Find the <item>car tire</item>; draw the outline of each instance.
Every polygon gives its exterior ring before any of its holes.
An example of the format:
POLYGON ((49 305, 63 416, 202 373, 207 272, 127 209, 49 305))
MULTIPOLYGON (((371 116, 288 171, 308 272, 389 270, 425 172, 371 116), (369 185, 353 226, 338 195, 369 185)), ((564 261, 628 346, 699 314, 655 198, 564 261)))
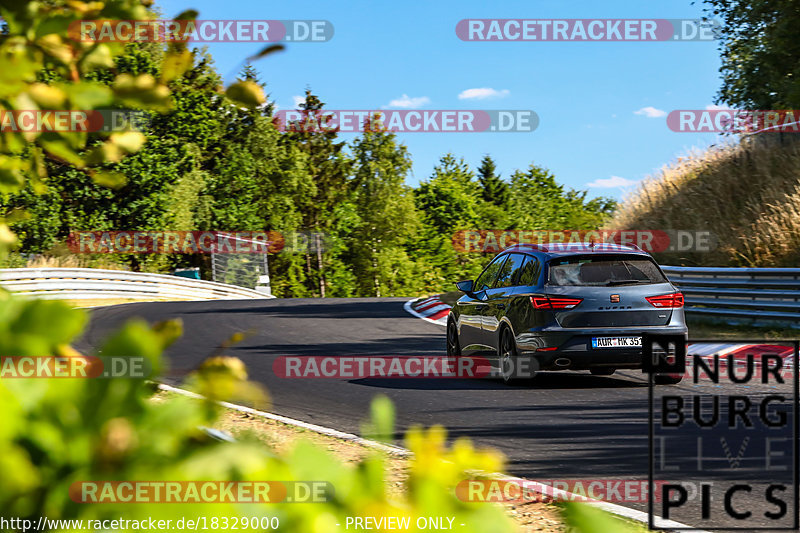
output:
POLYGON ((498 358, 499 374, 504 383, 510 383, 514 381, 515 377, 515 367, 518 363, 517 356, 516 343, 513 334, 509 328, 504 327, 501 331, 498 347, 498 358))
POLYGON ((450 319, 447 324, 447 345, 446 352, 448 359, 456 362, 461 355, 460 343, 458 336, 458 331, 454 320, 450 319))
POLYGON ((654 383, 660 385, 674 385, 680 383, 684 377, 681 375, 677 376, 673 375, 659 374, 654 375, 654 383))
POLYGON ((614 374, 616 370, 615 368, 608 368, 601 367, 597 368, 591 368, 590 371, 592 375, 601 376, 610 376, 614 374))

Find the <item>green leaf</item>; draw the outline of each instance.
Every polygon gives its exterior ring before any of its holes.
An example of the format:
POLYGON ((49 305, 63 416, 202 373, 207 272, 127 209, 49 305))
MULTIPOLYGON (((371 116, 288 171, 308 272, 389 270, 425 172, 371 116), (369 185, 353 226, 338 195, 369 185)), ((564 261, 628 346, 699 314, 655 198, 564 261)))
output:
MULTIPOLYGON (((87 320, 87 314, 83 311, 71 308, 65 303, 57 301, 43 300, 32 300, 25 303, 20 314, 11 326, 11 330, 20 338, 39 337, 47 342, 52 347, 70 342, 81 332, 87 320)), ((49 354, 37 353, 32 355, 40 356, 49 354)))
POLYGON ((65 43, 61 36, 56 34, 48 34, 36 40, 40 48, 51 57, 66 65, 70 64, 73 59, 73 48, 69 44, 65 43))
POLYGON ((47 137, 43 135, 37 139, 38 144, 50 155, 58 159, 73 165, 77 168, 84 168, 85 162, 63 137, 47 137))
POLYGON ((0 155, 0 191, 5 192, 15 192, 24 187, 25 181, 25 171, 29 166, 28 162, 19 158, 0 155))
POLYGON ((199 14, 199 12, 193 9, 189 9, 182 12, 175 17, 174 16, 174 20, 182 21, 185 20, 195 20, 199 14))
POLYGON ((285 47, 280 44, 272 44, 267 46, 257 53, 247 58, 247 61, 252 61, 266 56, 277 52, 284 51, 285 47))
POLYGON ((27 93, 34 102, 38 105, 40 109, 49 110, 58 110, 64 108, 67 96, 63 89, 42 83, 36 83, 29 86, 27 93))
POLYGON ((141 132, 126 131, 128 132, 115 133, 110 136, 110 142, 116 145, 127 154, 131 154, 139 151, 146 141, 146 137, 141 132))
POLYGON ((17 237, 11 230, 7 224, 0 222, 0 255, 4 254, 7 250, 14 246, 17 242, 17 237))
POLYGON ((129 74, 120 74, 115 80, 113 87, 114 91, 126 105, 163 112, 168 111, 171 107, 170 93, 168 88, 164 85, 158 84, 153 76, 149 74, 145 74, 134 77, 129 74))
POLYGON ((262 88, 256 83, 252 81, 243 81, 232 84, 226 91, 226 95, 235 102, 250 108, 257 107, 265 102, 265 97, 262 88))
POLYGON ((76 109, 89 110, 102 106, 109 105, 113 102, 113 94, 110 88, 104 85, 93 82, 83 82, 75 84, 59 84, 58 87, 65 91, 76 109))
POLYGON ((182 76, 188 70, 193 66, 193 54, 187 50, 169 52, 164 58, 161 69, 161 82, 167 83, 182 76))
POLYGON ((127 178, 124 174, 117 172, 101 170, 91 172, 92 180, 99 185, 114 189, 118 189, 124 186, 128 182, 127 178))
POLYGON ((60 15, 56 15, 47 17, 36 26, 35 37, 37 39, 45 35, 52 34, 66 35, 70 25, 73 21, 77 20, 74 16, 60 15))
POLYGON ((183 333, 183 324, 181 319, 171 319, 155 323, 152 327, 153 332, 160 336, 162 345, 162 349, 165 349, 181 337, 183 333))
POLYGON ((112 142, 108 141, 94 147, 85 157, 85 164, 91 166, 95 166, 107 163, 114 163, 120 161, 125 154, 119 146, 112 142))
POLYGON ((105 44, 99 44, 94 47, 86 54, 81 58, 80 63, 81 72, 86 73, 99 69, 108 69, 113 68, 115 64, 110 47, 105 44))
POLYGON ((575 529, 578 533, 605 533, 609 532, 622 533, 635 533, 637 530, 626 524, 620 519, 616 518, 609 514, 588 505, 576 502, 564 502, 562 509, 562 514, 568 526, 575 529))
POLYGON ((365 438, 377 440, 384 442, 390 442, 394 439, 395 411, 392 401, 386 395, 379 395, 374 398, 370 406, 370 412, 371 418, 369 422, 363 426, 362 431, 365 438))
POLYGON ((20 171, 16 169, 8 169, 0 168, 0 192, 12 193, 18 191, 24 186, 25 182, 24 174, 20 171))

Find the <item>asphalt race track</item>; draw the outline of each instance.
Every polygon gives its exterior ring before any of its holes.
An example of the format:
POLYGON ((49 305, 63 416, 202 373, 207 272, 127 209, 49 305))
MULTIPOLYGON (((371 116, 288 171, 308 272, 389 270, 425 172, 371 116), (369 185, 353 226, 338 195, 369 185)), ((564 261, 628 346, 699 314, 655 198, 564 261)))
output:
MULTIPOLYGON (((171 370, 165 381, 175 385, 235 332, 250 331, 249 337, 224 353, 241 358, 247 365, 251 379, 267 385, 273 401, 272 412, 351 433, 358 433, 373 395, 383 393, 395 402, 399 431, 414 424, 447 426, 450 437, 468 436, 478 445, 498 447, 509 459, 508 469, 511 474, 533 479, 647 479, 648 443, 648 387, 643 373, 634 370, 609 377, 595 377, 586 372, 542 373, 533 380, 513 385, 482 379, 282 379, 273 373, 273 360, 282 355, 350 356, 445 355, 444 328, 410 316, 403 308, 404 299, 308 299, 146 303, 94 309, 91 324, 79 347, 94 348, 125 320, 140 316, 151 322, 171 318, 183 319, 185 335, 168 350, 171 370)), ((759 516, 775 507, 764 502, 763 494, 755 489, 751 495, 738 494, 735 505, 759 516)), ((700 516, 696 499, 671 518, 691 524, 687 516, 700 516)), ((711 505, 717 527, 738 525, 723 517, 721 501, 711 505)), ((785 496, 791 516, 793 496, 790 486, 785 496)), ((691 384, 657 388, 690 391, 691 384)), ((623 504, 646 511, 645 503, 623 504)), ((770 481, 760 474, 753 477, 752 482, 770 481)), ((734 456, 739 443, 731 443, 734 456)), ((714 394, 725 393, 719 385, 714 394)), ((762 517, 764 527, 770 522, 762 517)))

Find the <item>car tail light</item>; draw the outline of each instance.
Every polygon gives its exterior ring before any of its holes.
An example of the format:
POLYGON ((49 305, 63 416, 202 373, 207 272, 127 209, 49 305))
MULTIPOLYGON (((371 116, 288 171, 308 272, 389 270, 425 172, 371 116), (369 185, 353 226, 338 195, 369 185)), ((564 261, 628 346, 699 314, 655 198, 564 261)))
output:
POLYGON ((682 293, 678 292, 669 294, 647 297, 646 300, 655 307, 662 308, 679 308, 684 306, 684 297, 682 293))
POLYGON ((554 351, 558 349, 558 347, 556 346, 552 346, 554 347, 540 347, 535 350, 538 352, 554 351))
POLYGON ((540 310, 549 310, 572 309, 582 302, 582 299, 578 298, 565 298, 543 297, 529 297, 534 308, 540 310))

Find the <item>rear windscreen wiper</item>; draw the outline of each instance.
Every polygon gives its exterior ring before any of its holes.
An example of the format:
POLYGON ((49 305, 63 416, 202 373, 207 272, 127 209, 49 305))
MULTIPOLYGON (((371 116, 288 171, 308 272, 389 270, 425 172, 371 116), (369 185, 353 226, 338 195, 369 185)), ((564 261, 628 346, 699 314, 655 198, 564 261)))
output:
POLYGON ((627 284, 652 283, 652 280, 644 280, 641 279, 637 280, 614 280, 610 281, 605 285, 608 286, 622 285, 627 284))

